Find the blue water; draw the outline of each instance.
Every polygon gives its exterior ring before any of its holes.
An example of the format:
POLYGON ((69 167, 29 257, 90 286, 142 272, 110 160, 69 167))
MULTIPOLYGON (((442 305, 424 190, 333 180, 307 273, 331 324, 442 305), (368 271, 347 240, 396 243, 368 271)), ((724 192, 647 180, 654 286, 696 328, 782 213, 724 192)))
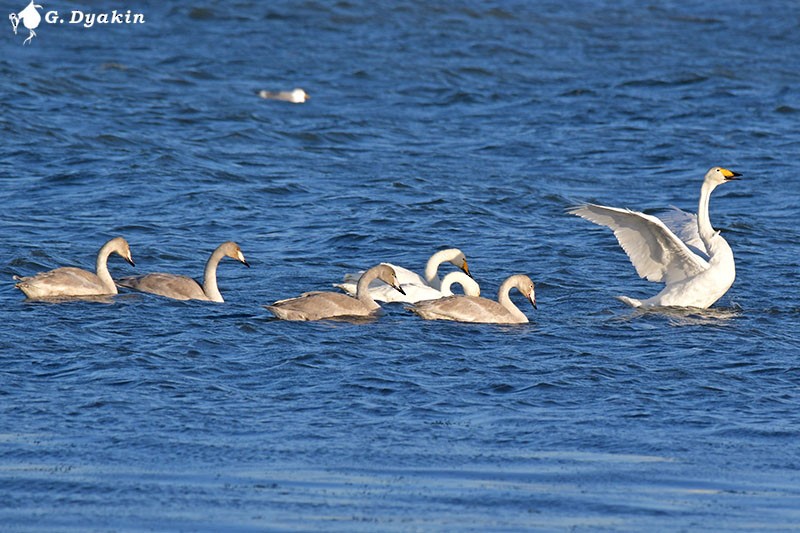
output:
MULTIPOLYGON (((285 2, 123 3, 116 7, 144 12, 144 26, 41 25, 30 45, 21 45, 27 31, 0 30, 0 203, 0 517, 3 531, 244 531, 789 530, 800 524, 800 331, 799 278, 800 26, 794 1, 758 2, 285 2), (425 322, 395 304, 375 323, 290 323, 273 320, 262 305, 309 290, 324 290, 347 273, 387 260, 420 271, 430 253, 443 247, 461 247, 486 296, 510 273, 528 273, 537 283, 538 312, 520 302, 532 323, 514 327, 425 322), (742 172, 744 179, 718 188, 711 200, 711 218, 735 250, 738 278, 728 294, 707 312, 638 313, 613 297, 648 297, 660 288, 638 278, 610 231, 563 212, 580 200, 652 211, 672 205, 694 212, 704 171, 717 164, 742 172), (180 302, 124 292, 111 302, 33 303, 14 288, 12 278, 68 264, 91 269, 99 245, 118 234, 130 241, 136 268, 114 256, 109 265, 115 277, 163 270, 199 277, 209 252, 225 239, 239 242, 252 269, 229 260, 220 265, 219 284, 227 303, 180 302), (261 100, 255 91, 289 89, 302 86, 313 98, 304 106, 261 100)), ((84 5, 45 3, 65 13, 84 5)))

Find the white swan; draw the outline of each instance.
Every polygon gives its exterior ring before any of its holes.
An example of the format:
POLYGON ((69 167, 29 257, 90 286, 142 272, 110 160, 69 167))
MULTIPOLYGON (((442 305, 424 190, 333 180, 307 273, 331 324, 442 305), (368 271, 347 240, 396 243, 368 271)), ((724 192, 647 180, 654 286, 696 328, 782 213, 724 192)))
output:
POLYGON ((740 174, 721 167, 713 167, 706 173, 701 190, 697 216, 682 212, 682 219, 690 221, 680 229, 681 239, 658 217, 634 211, 591 204, 571 208, 568 212, 612 229, 620 244, 628 255, 639 276, 650 281, 665 283, 664 289, 653 297, 641 300, 623 296, 618 297, 624 302, 634 307, 686 307, 707 308, 725 294, 735 280, 735 263, 731 248, 718 231, 713 230, 709 216, 709 201, 711 193, 719 184, 738 179, 740 174))
POLYGON ((199 300, 219 302, 224 302, 223 298, 218 289, 216 272, 220 260, 226 256, 234 259, 249 267, 238 244, 229 240, 217 247, 211 255, 206 264, 202 286, 195 280, 187 276, 156 272, 141 276, 128 277, 117 280, 117 285, 178 300, 199 300))
POLYGON ((96 261, 96 274, 76 267, 62 267, 49 271, 43 272, 31 277, 13 277, 20 282, 14 285, 21 290, 27 297, 32 299, 72 297, 113 295, 118 293, 117 288, 108 270, 107 263, 110 254, 115 253, 119 255, 134 267, 129 245, 123 237, 116 237, 103 245, 98 253, 96 261))
POLYGON ((432 300, 419 302, 407 308, 421 317, 428 320, 448 320, 464 322, 512 324, 529 322, 527 316, 511 301, 509 293, 512 288, 517 288, 532 304, 536 308, 534 284, 528 276, 521 274, 511 276, 505 280, 498 290, 498 300, 494 301, 486 298, 473 296, 453 296, 432 300))
POLYGON ((402 293, 403 289, 399 286, 394 270, 388 265, 380 264, 369 269, 362 275, 358 283, 356 298, 343 294, 334 292, 314 292, 304 293, 298 297, 277 301, 267 307, 278 319, 304 321, 351 317, 363 317, 375 315, 380 309, 368 290, 369 283, 376 279, 380 279, 396 290, 402 293))
POLYGON ((272 91, 262 90, 257 93, 260 98, 290 102, 291 103, 303 103, 311 97, 302 88, 296 88, 291 91, 272 91))
MULTIPOLYGON (((374 300, 385 302, 402 302, 413 303, 419 301, 445 297, 441 290, 441 281, 438 276, 438 267, 445 262, 450 262, 468 275, 470 275, 467 261, 463 253, 458 249, 453 248, 439 251, 433 254, 426 263, 424 278, 411 270, 389 263, 383 263, 389 266, 395 271, 398 282, 405 292, 401 294, 388 285, 376 280, 370 285, 369 290, 374 300)), ((343 282, 334 285, 352 296, 356 294, 356 282, 362 273, 346 274, 343 282)))

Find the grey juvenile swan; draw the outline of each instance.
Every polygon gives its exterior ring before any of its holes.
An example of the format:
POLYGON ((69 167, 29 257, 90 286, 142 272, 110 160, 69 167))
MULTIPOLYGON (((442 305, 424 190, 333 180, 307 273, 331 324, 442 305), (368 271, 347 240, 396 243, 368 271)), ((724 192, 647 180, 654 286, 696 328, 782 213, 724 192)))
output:
POLYGON ((536 308, 534 284, 528 276, 521 274, 517 274, 509 277, 503 282, 498 291, 498 302, 483 297, 467 296, 453 296, 432 300, 419 302, 407 308, 426 320, 448 320, 464 322, 512 324, 529 322, 528 317, 510 300, 509 293, 512 288, 517 288, 532 304, 536 308))
POLYGON ((214 250, 206 264, 202 286, 195 280, 187 276, 156 272, 141 276, 128 277, 120 279, 116 282, 121 286, 178 300, 198 300, 220 302, 225 301, 218 289, 216 273, 218 265, 221 259, 226 256, 234 259, 249 267, 238 244, 229 241, 222 244, 214 250))
POLYGON ((30 277, 13 277, 20 282, 15 285, 30 299, 94 296, 113 295, 118 293, 117 288, 108 270, 107 263, 110 254, 115 253, 119 255, 134 267, 128 242, 123 237, 116 237, 103 245, 99 251, 96 261, 96 273, 74 267, 62 267, 40 273, 30 277))
POLYGON ((357 285, 357 294, 355 298, 344 294, 333 292, 313 292, 305 293, 295 298, 280 300, 266 307, 279 319, 301 321, 306 321, 348 317, 365 317, 374 315, 380 310, 380 306, 375 302, 368 289, 370 282, 376 279, 381 280, 399 292, 404 292, 397 280, 395 272, 389 265, 381 264, 368 269, 360 278, 357 285))

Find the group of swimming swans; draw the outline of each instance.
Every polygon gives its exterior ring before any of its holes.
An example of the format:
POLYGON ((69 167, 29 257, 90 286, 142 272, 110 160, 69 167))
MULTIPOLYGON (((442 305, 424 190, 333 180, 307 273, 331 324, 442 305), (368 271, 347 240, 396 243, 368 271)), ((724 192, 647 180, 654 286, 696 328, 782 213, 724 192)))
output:
POLYGON ((164 273, 153 273, 141 276, 121 278, 115 281, 110 275, 107 264, 110 254, 117 254, 135 267, 128 242, 123 237, 116 237, 104 244, 98 253, 96 264, 96 273, 74 267, 62 267, 30 277, 13 277, 19 281, 16 285, 29 299, 62 299, 78 297, 108 296, 118 294, 117 286, 130 288, 138 291, 151 293, 179 300, 188 300, 192 299, 219 302, 224 301, 217 287, 216 271, 219 263, 224 256, 234 258, 249 267, 239 246, 231 241, 223 243, 213 252, 206 265, 203 286, 190 277, 164 273))
MULTIPOLYGON (((702 185, 697 216, 677 210, 666 222, 654 216, 631 210, 588 204, 570 208, 568 212, 611 229, 641 278, 666 284, 656 296, 642 300, 620 296, 622 301, 634 307, 685 307, 708 308, 727 292, 736 277, 732 249, 709 222, 709 196, 718 185, 739 178, 739 174, 718 166, 707 171, 702 185)), ((529 318, 511 301, 510 291, 515 288, 536 308, 534 283, 524 274, 512 275, 500 285, 497 301, 480 297, 480 288, 470 274, 466 258, 459 249, 445 249, 433 254, 427 264, 423 276, 397 265, 381 263, 361 273, 345 275, 343 282, 334 286, 345 292, 309 292, 265 306, 280 320, 314 320, 374 316, 380 309, 378 302, 406 302, 410 310, 425 319, 483 323, 527 323, 529 318), (439 279, 438 268, 446 261, 460 269, 439 279), (454 294, 451 287, 460 284, 464 295, 454 294)), ((102 246, 97 256, 96 273, 73 267, 63 267, 20 279, 16 286, 30 299, 62 298, 113 295, 118 293, 117 286, 180 300, 224 301, 217 287, 216 273, 219 262, 226 256, 249 266, 238 244, 230 241, 219 245, 206 263, 203 285, 186 276, 163 273, 154 273, 114 280, 109 273, 107 262, 111 254, 117 254, 134 266, 128 243, 123 237, 115 237, 102 246)))

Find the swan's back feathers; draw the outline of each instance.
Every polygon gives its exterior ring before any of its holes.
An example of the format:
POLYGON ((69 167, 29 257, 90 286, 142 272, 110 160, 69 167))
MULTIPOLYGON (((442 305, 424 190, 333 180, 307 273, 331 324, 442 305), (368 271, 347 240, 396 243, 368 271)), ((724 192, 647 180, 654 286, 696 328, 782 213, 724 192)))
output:
MULTIPOLYGON (((392 267, 396 274, 397 281, 401 285, 413 284, 418 285, 428 285, 422 276, 406 268, 389 263, 384 262, 383 264, 392 267)), ((333 285, 344 290, 349 294, 355 295, 355 287, 358 281, 365 271, 344 274, 343 283, 333 285), (349 289, 352 284, 352 290, 349 289)), ((377 279, 370 282, 370 287, 378 287, 383 286, 391 288, 381 280, 377 279)))
POLYGON ((195 280, 187 276, 156 272, 141 276, 128 277, 117 280, 119 286, 180 300, 208 300, 200 284, 195 280))
POLYGON ((657 217, 636 211, 590 204, 569 208, 568 213, 577 215, 596 224, 605 226, 612 229, 618 241, 629 257, 639 276, 653 282, 673 283, 696 275, 706 270, 709 265, 707 261, 690 250, 684 242, 677 236, 657 217))
POLYGON ((419 302, 407 308, 421 317, 430 320, 453 320, 462 322, 485 323, 516 323, 521 321, 498 302, 483 297, 463 296, 451 296, 438 299, 419 302))
POLYGON ((98 276, 94 273, 75 267, 61 267, 50 271, 42 272, 30 277, 14 277, 20 282, 15 285, 30 298, 54 297, 67 296, 85 296, 110 294, 98 276))
POLYGON ((265 307, 271 311, 276 317, 287 320, 309 321, 341 317, 347 317, 368 316, 376 314, 379 310, 370 308, 359 300, 340 293, 316 291, 305 293, 297 297, 277 301, 271 305, 265 307))

